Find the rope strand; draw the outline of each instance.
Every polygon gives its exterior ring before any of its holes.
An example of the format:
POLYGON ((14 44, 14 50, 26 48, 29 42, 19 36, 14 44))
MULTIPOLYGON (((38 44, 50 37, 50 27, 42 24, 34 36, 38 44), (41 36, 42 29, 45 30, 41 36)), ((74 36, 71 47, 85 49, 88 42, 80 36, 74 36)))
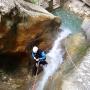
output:
POLYGON ((38 74, 38 72, 39 62, 36 64, 38 64, 37 67, 35 78, 32 88, 32 90, 36 90, 35 86, 36 88, 36 82, 38 74))

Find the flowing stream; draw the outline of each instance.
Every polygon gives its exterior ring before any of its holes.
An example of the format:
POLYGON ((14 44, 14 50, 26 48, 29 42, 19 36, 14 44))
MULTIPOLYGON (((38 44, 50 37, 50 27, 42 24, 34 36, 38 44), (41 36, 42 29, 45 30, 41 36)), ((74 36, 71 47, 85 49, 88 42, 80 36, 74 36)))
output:
POLYGON ((41 79, 38 83, 37 86, 37 90, 44 90, 44 87, 47 82, 50 76, 51 77, 53 75, 63 61, 63 54, 64 54, 62 49, 61 46, 61 41, 67 37, 71 32, 70 31, 66 29, 67 30, 65 30, 61 32, 60 33, 54 43, 52 48, 47 55, 47 59, 48 65, 44 67, 44 71, 43 75, 41 79))

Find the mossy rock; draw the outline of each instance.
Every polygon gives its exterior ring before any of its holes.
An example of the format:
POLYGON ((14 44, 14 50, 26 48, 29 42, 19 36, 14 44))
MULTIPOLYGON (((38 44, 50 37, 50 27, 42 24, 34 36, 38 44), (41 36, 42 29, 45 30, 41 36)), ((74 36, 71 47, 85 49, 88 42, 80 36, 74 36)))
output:
POLYGON ((72 71, 72 70, 76 68, 77 64, 78 66, 81 61, 81 57, 82 59, 85 54, 89 46, 88 45, 85 39, 85 36, 81 33, 77 33, 79 34, 72 35, 65 40, 65 51, 66 51, 64 63, 63 62, 61 69, 62 67, 62 70, 63 74, 67 74, 72 71))

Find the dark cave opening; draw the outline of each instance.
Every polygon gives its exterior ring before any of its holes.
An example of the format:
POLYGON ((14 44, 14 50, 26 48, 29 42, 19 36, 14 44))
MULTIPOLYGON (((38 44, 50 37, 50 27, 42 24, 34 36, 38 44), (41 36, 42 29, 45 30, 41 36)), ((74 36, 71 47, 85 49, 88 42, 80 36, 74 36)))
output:
POLYGON ((21 63, 22 65, 23 59, 21 58, 26 57, 26 53, 2 53, 4 54, 0 54, 0 69, 6 71, 4 72, 9 72, 7 73, 12 72, 13 72, 17 70, 19 67, 20 69, 21 63))

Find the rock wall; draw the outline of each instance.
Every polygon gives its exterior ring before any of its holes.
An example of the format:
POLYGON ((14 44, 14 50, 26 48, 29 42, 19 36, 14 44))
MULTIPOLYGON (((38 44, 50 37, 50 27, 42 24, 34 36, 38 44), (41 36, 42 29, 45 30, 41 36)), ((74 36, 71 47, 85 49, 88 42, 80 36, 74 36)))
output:
POLYGON ((83 34, 84 34, 86 39, 89 45, 90 43, 89 44, 90 40, 90 17, 86 17, 83 22, 82 24, 82 28, 83 34))
POLYGON ((56 17, 45 10, 43 8, 36 6, 36 8, 33 5, 34 4, 31 4, 30 3, 30 8, 28 3, 16 2, 16 7, 12 8, 10 11, 10 12, 4 14, 3 16, 3 13, 1 17, 0 30, 0 51, 5 53, 6 52, 25 52, 26 49, 29 45, 30 47, 30 49, 33 45, 37 45, 41 48, 45 49, 50 46, 51 46, 51 44, 54 38, 54 36, 53 36, 57 31, 60 25, 60 19, 57 17, 56 17), (32 5, 34 7, 31 7, 31 5, 32 5))

